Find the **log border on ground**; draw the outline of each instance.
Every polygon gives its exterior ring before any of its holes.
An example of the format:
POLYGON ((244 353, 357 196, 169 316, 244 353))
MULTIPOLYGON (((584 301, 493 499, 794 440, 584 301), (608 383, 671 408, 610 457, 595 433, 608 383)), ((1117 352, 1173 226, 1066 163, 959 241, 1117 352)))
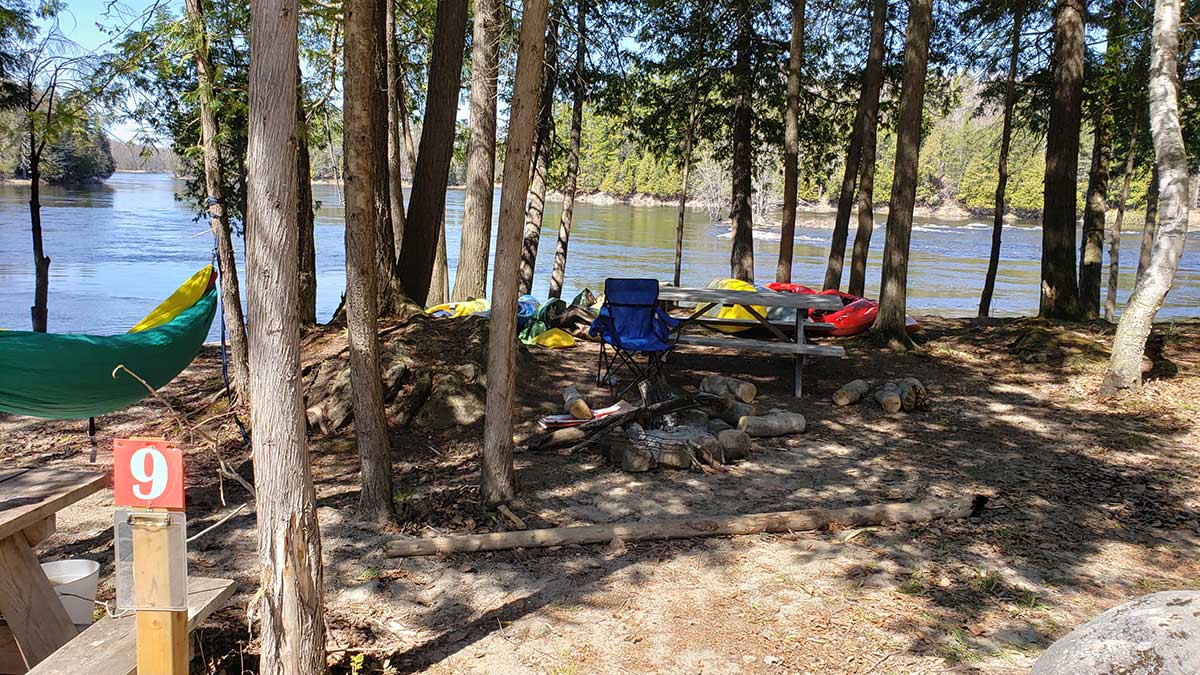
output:
POLYGON ((398 557, 559 546, 571 544, 609 543, 614 537, 629 541, 737 535, 771 532, 791 532, 816 530, 836 525, 844 528, 895 523, 909 523, 974 516, 981 512, 989 498, 983 495, 966 495, 950 498, 868 505, 835 509, 814 509, 739 515, 720 515, 621 523, 421 538, 397 539, 385 543, 384 552, 387 557, 398 557))

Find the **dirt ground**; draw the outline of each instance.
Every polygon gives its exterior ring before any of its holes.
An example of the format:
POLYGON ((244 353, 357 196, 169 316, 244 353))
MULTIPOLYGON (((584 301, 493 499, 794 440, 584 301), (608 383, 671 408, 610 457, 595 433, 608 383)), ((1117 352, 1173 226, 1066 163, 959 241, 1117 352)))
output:
MULTIPOLYGON (((1104 609, 1136 596, 1170 588, 1200 588, 1200 320, 1160 325, 1152 342, 1150 379, 1141 393, 1123 400, 1095 400, 1112 330, 1098 324, 1065 329, 1028 320, 925 320, 921 351, 897 354, 851 338, 843 361, 817 360, 805 370, 805 398, 792 399, 789 361, 688 348, 671 357, 671 383, 688 390, 706 373, 736 374, 758 384, 763 405, 804 412, 810 428, 802 435, 758 443, 752 457, 722 474, 664 470, 624 474, 593 453, 524 452, 516 455, 520 500, 511 508, 532 528, 696 514, 722 514, 855 505, 982 492, 993 497, 983 515, 967 520, 839 531, 604 545, 404 559, 384 558, 381 544, 392 537, 514 528, 476 503, 481 424, 433 436, 411 428, 394 430, 395 480, 401 522, 389 533, 360 528, 354 521, 358 462, 351 432, 312 442, 323 541, 330 662, 338 673, 1025 673, 1046 645, 1104 609), (838 386, 856 377, 879 380, 914 375, 931 390, 931 408, 887 417, 872 402, 837 409, 829 397, 838 386)), ((241 589, 232 603, 200 628, 193 673, 256 673, 254 636, 247 630, 246 609, 256 585, 254 518, 243 512, 190 547, 191 574, 234 578, 241 589)), ((596 401, 605 394, 591 383, 596 348, 586 345, 565 352, 533 351, 520 362, 518 435, 532 433, 538 415, 559 410, 558 387, 575 382, 596 401)), ((0 416, 0 457, 4 464, 89 468, 85 424, 0 416)), ((38 549, 43 560, 82 556, 103 562, 101 598, 112 599, 112 494, 104 491, 59 513, 59 532, 38 549)), ((197 532, 246 500, 245 490, 226 479, 222 507, 212 452, 194 447, 188 455, 189 531, 197 532)), ((218 413, 219 353, 208 347, 188 372, 161 392, 174 408, 192 419, 218 413)), ((162 404, 151 400, 100 420, 98 470, 110 470, 110 438, 170 431, 162 404)), ((229 417, 221 418, 224 457, 247 478, 253 470, 229 417)))

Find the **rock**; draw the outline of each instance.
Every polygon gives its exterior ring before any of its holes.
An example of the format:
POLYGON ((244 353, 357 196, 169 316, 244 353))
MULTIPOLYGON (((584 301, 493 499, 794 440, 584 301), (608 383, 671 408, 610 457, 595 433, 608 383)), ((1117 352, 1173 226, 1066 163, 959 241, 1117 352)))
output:
POLYGON ((1200 672, 1200 591, 1184 591, 1180 590, 1150 594, 1114 607, 1082 625, 1050 646, 1034 664, 1030 675, 1194 675, 1200 672))
POLYGON ((648 448, 631 447, 624 447, 620 459, 620 463, 622 470, 629 472, 644 472, 655 468, 657 464, 651 452, 648 448))
POLYGON ((704 410, 697 408, 692 408, 679 411, 668 415, 673 426, 684 427, 705 427, 709 421, 709 417, 704 410))

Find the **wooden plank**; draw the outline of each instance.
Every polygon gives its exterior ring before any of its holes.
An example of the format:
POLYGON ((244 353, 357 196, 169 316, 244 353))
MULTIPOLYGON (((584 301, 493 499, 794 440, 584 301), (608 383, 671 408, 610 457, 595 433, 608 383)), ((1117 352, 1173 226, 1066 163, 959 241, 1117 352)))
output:
POLYGON ((28 671, 12 632, 5 623, 0 622, 0 674, 7 675, 18 675, 28 671))
POLYGON ((77 635, 75 628, 23 535, 19 533, 0 540, 0 612, 15 637, 27 665, 34 666, 77 635))
MULTIPOLYGON (((29 672, 29 675, 78 675, 83 672, 89 675, 134 675, 137 671, 135 625, 134 612, 116 618, 106 616, 85 630, 77 637, 29 672)), ((235 582, 225 579, 190 577, 188 589, 187 629, 189 633, 229 600, 236 590, 235 582)))
POLYGON ((26 466, 22 468, 8 469, 0 471, 0 483, 19 475, 29 470, 26 466))
POLYGON ((52 515, 51 516, 25 528, 22 533, 27 543, 32 547, 42 542, 56 531, 56 516, 52 515))
POLYGON ((666 301, 761 306, 834 310, 842 309, 844 305, 840 297, 829 295, 782 293, 767 291, 748 291, 717 289, 678 288, 670 286, 661 286, 658 299, 666 301))
POLYGON ((844 348, 838 346, 806 344, 799 344, 787 342, 699 336, 695 335, 681 335, 677 341, 681 344, 716 347, 741 351, 755 351, 779 354, 794 355, 808 355, 840 358, 844 357, 844 348))
POLYGON ((4 539, 49 517, 68 505, 78 501, 106 487, 109 479, 106 474, 48 469, 31 469, 0 483, 0 539, 4 539))
MULTIPOLYGON (((700 316, 688 323, 711 325, 748 326, 750 327, 762 325, 755 319, 727 318, 700 316)), ((827 331, 835 328, 834 324, 825 322, 804 321, 804 327, 806 331, 827 331)), ((794 321, 769 320, 771 324, 782 327, 793 328, 794 321)))
MULTIPOLYGON (((147 611, 143 610, 136 613, 136 663, 138 671, 158 675, 187 675, 188 667, 187 611, 147 611)), ((133 524, 131 528, 134 566, 134 604, 141 607, 164 606, 170 602, 170 589, 174 580, 170 563, 170 530, 167 526, 133 524)))

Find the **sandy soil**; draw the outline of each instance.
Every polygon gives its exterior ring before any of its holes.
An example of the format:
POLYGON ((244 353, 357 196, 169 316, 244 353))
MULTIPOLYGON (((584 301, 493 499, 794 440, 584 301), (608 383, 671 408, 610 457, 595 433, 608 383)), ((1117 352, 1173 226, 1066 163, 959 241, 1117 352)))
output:
MULTIPOLYGON (((792 399, 787 361, 689 349, 671 359, 672 383, 687 389, 706 372, 737 373, 758 383, 765 405, 801 410, 810 420, 804 435, 759 444, 753 457, 724 474, 674 471, 629 474, 610 468, 597 454, 518 453, 521 499, 512 509, 532 527, 618 521, 673 515, 735 513, 862 504, 979 492, 994 496, 984 515, 968 520, 834 532, 769 535, 403 559, 383 558, 382 543, 393 536, 510 529, 512 525, 477 507, 479 426, 441 435, 400 428, 394 433, 396 492, 402 520, 392 532, 365 531, 353 521, 357 474, 352 433, 315 441, 312 448, 323 537, 330 661, 338 672, 363 672, 418 673, 1024 673, 1047 644, 1104 609, 1141 594, 1169 588, 1200 588, 1200 425, 1200 321, 1162 325, 1153 350, 1153 378, 1139 395, 1120 401, 1095 400, 1111 330, 1098 325, 1065 330, 1032 322, 926 319, 923 351, 899 355, 851 339, 844 362, 820 361, 806 369, 806 397, 792 399), (828 396, 849 379, 916 376, 929 386, 933 403, 929 410, 886 417, 873 403, 837 409, 828 396)), ((255 673, 254 640, 246 630, 245 608, 255 587, 254 517, 244 513, 191 546, 191 573, 231 577, 241 585, 234 603, 200 628, 193 673, 255 673)), ((84 424, 0 417, 0 458, 8 465, 89 466, 84 424)), ((570 381, 602 399, 590 380, 596 351, 590 344, 569 352, 534 351, 523 362, 518 433, 529 434, 539 413, 558 411, 557 386, 570 381)), ((103 598, 111 598, 111 493, 106 491, 59 513, 59 532, 39 548, 42 559, 81 556, 103 561, 103 598)), ((189 452, 189 530, 198 531, 247 498, 243 489, 226 480, 222 508, 211 452, 189 452)), ((192 369, 162 392, 175 408, 195 419, 222 412, 212 401, 219 378, 218 354, 208 348, 192 369)), ((101 420, 99 467, 106 470, 111 437, 170 431, 161 404, 149 401, 101 420)), ((225 423, 223 454, 247 477, 253 472, 233 426, 225 423)))

